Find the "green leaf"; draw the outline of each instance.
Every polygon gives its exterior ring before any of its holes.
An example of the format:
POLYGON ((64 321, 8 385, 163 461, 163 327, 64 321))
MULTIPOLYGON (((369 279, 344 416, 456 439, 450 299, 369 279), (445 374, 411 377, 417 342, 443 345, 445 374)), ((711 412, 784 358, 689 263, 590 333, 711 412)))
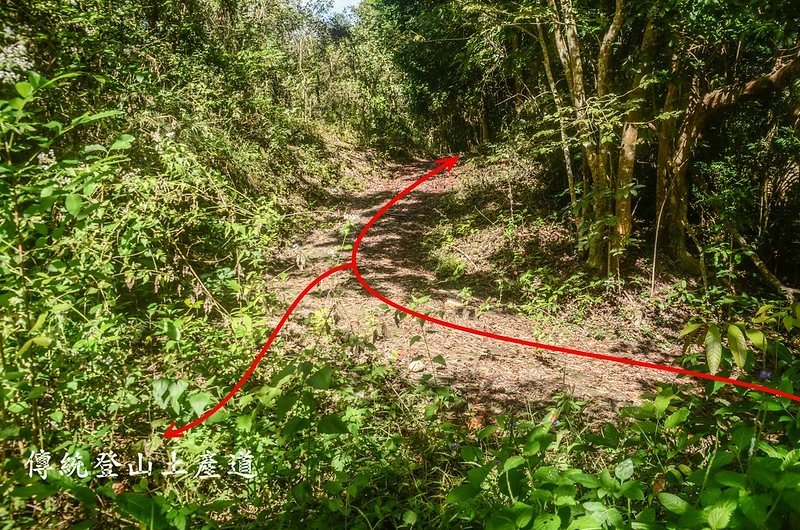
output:
POLYGON ((346 424, 342 420, 340 414, 329 414, 321 418, 318 423, 318 429, 320 433, 327 434, 348 434, 349 432, 346 424))
POLYGON ((134 137, 128 134, 123 134, 109 147, 109 151, 120 150, 125 150, 130 148, 133 141, 134 137))
POLYGON ((65 200, 65 205, 67 210, 73 217, 77 217, 80 212, 82 205, 83 201, 81 196, 73 193, 68 195, 65 200))
POLYGON ((189 385, 188 381, 182 380, 177 380, 170 385, 169 390, 170 397, 173 399, 178 399, 183 393, 189 385))
POLYGON ((163 330, 166 336, 170 339, 174 341, 179 341, 181 336, 180 329, 180 321, 169 320, 165 320, 164 323, 163 330))
POLYGON ((602 527, 593 516, 589 515, 585 515, 573 520, 567 530, 602 530, 602 527))
POLYGON ((709 525, 713 530, 720 530, 726 528, 730 522, 730 519, 734 509, 728 504, 717 504, 708 511, 706 518, 709 525))
POLYGON ((668 416, 664 423, 664 428, 667 429, 675 428, 682 423, 687 419, 689 415, 689 411, 687 407, 682 407, 675 412, 668 416))
POLYGON ((311 387, 319 389, 326 389, 330 388, 332 380, 334 369, 331 367, 324 367, 311 376, 309 378, 307 382, 311 387))
POLYGON ((35 498, 40 500, 48 497, 58 492, 58 488, 49 484, 36 484, 30 486, 20 487, 11 491, 11 496, 19 498, 35 498))
POLYGON ((657 417, 661 417, 664 413, 668 407, 673 398, 675 397, 671 390, 667 389, 663 389, 656 397, 654 401, 653 407, 657 417))
POLYGON ((75 485, 68 488, 69 493, 90 510, 92 510, 96 507, 97 501, 95 492, 88 488, 87 487, 75 485))
POLYGON ((60 134, 63 128, 63 124, 57 121, 50 121, 43 125, 46 129, 53 130, 58 134, 60 134))
POLYGON ((306 418, 297 416, 289 419, 281 430, 281 433, 284 438, 288 440, 292 439, 299 432, 304 429, 308 427, 309 422, 306 418))
POLYGON ((767 348, 767 343, 766 339, 764 335, 760 330, 752 329, 747 329, 746 332, 748 338, 754 346, 764 352, 766 352, 767 348))
POLYGON ((520 501, 516 501, 511 508, 511 512, 514 514, 515 528, 524 528, 528 526, 536 512, 535 512, 533 507, 520 501))
POLYGON ((195 413, 198 417, 202 415, 205 411, 207 406, 212 400, 213 396, 207 392, 199 392, 189 396, 188 400, 191 407, 195 413))
POLYGON ((763 525, 767 518, 768 508, 772 501, 771 495, 764 494, 763 495, 749 496, 743 496, 739 498, 739 508, 750 521, 759 526, 763 525))
POLYGON ((722 356, 721 332, 717 325, 710 325, 705 338, 706 357, 710 373, 716 373, 720 364, 722 356))
POLYGON ((733 487, 742 490, 746 490, 746 476, 741 473, 724 470, 714 474, 714 479, 719 485, 733 487))
POLYGON ((87 146, 84 148, 84 153, 88 153, 100 151, 104 152, 107 150, 101 145, 96 144, 92 144, 87 146))
POLYGON ((448 494, 445 500, 445 504, 460 504, 475 497, 479 493, 479 489, 472 485, 467 483, 456 487, 448 494))
POLYGON ((249 415, 239 415, 236 420, 237 430, 245 432, 250 432, 252 428, 252 422, 253 418, 249 415))
POLYGON ((123 112, 119 110, 110 110, 90 115, 87 113, 73 119, 70 124, 72 126, 83 124, 98 120, 121 115, 123 112))
POLYGON ((596 489, 600 487, 600 483, 598 479, 590 474, 582 473, 577 474, 572 477, 577 483, 589 489, 596 489))
POLYGON ((35 337, 32 339, 33 343, 39 346, 44 347, 48 347, 52 344, 53 340, 52 338, 45 336, 40 335, 40 336, 35 337))
POLYGON ((23 81, 15 83, 15 88, 17 92, 21 97, 26 99, 30 97, 33 92, 33 87, 30 82, 23 81))
POLYGON ((620 488, 620 493, 627 498, 640 501, 644 500, 644 494, 641 488, 641 485, 639 481, 629 481, 622 484, 620 488))
POLYGON ((30 330, 30 332, 36 332, 44 323, 47 317, 48 313, 44 312, 45 313, 40 314, 30 330))
POLYGON ((35 72, 29 72, 28 79, 31 84, 34 88, 39 88, 46 80, 39 74, 35 72))
POLYGON ((615 426, 608 422, 603 428, 603 437, 606 442, 606 445, 610 447, 616 447, 619 443, 619 433, 615 426))
POLYGON ((679 337, 683 337, 690 334, 694 332, 703 326, 703 323, 689 323, 680 331, 679 337))
POLYGON ((416 336, 412 336, 409 341, 409 346, 413 346, 417 341, 421 340, 422 337, 418 335, 414 335, 416 336))
POLYGON ((525 459, 520 456, 514 456, 509 458, 504 462, 503 467, 503 472, 505 473, 520 466, 525 463, 525 459))
POLYGON ((600 473, 599 477, 600 483, 604 489, 611 491, 616 491, 618 486, 617 482, 612 478, 608 469, 603 469, 600 473))
POLYGON ((577 489, 574 485, 568 484, 564 485, 562 484, 553 491, 553 504, 558 506, 563 505, 569 505, 569 506, 577 504, 575 497, 577 496, 577 489))
POLYGON ((747 348, 744 335, 741 329, 736 324, 729 324, 727 332, 728 344, 733 354, 734 361, 739 368, 743 368, 747 359, 747 348))
POLYGON ((661 493, 657 495, 662 505, 669 511, 680 515, 686 513, 690 509, 690 505, 685 501, 676 495, 669 493, 661 493))
POLYGON ((157 404, 161 409, 165 409, 167 406, 167 401, 164 397, 164 394, 168 391, 170 384, 168 379, 164 378, 160 378, 153 383, 153 396, 157 404))
POLYGON ((148 530, 159 529, 165 529, 169 527, 165 516, 160 507, 153 499, 138 493, 122 493, 115 498, 115 502, 118 509, 125 515, 131 516, 143 524, 148 530))
POLYGON ((731 434, 732 439, 739 450, 742 451, 749 448, 754 437, 754 430, 752 426, 745 424, 738 424, 733 430, 731 434))
POLYGON ((494 467, 494 462, 489 462, 481 466, 477 467, 470 470, 467 474, 467 479, 469 483, 478 488, 485 480, 491 471, 494 467))
POLYGON ((627 459, 622 462, 616 466, 614 473, 617 478, 621 481, 625 481, 632 477, 634 472, 634 465, 631 459, 627 459))
POLYGON ((544 514, 539 516, 534 520, 533 530, 558 530, 561 526, 561 520, 558 515, 552 514, 544 514))
POLYGON ((413 525, 416 523, 417 519, 417 515, 414 511, 408 510, 406 511, 405 511, 402 518, 403 522, 409 525, 413 525))

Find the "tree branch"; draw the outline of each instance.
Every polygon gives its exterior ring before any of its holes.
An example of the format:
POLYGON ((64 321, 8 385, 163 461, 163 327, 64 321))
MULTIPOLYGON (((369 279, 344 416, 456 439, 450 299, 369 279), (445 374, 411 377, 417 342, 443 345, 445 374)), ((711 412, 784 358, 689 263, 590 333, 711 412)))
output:
POLYGON ((597 84, 598 96, 602 97, 610 92, 609 81, 609 65, 611 54, 612 45, 618 36, 624 21, 623 6, 624 0, 616 0, 614 17, 602 41, 599 52, 598 59, 598 80, 597 84))
POLYGON ((744 99, 752 98, 770 92, 780 90, 787 86, 800 76, 800 41, 795 54, 778 59, 773 69, 770 73, 743 83, 739 83, 720 88, 707 93, 703 99, 703 107, 706 112, 715 111, 725 107, 733 105, 744 99))

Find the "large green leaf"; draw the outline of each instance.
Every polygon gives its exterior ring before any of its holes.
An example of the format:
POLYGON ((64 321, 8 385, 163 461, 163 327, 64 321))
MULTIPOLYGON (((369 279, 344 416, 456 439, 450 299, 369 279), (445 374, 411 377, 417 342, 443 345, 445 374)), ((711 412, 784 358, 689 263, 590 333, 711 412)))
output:
POLYGON ((195 413, 198 417, 204 413, 207 406, 212 400, 213 396, 207 392, 200 392, 190 395, 188 399, 190 405, 195 413))
POLYGON ((621 481, 625 481, 632 477, 634 472, 634 465, 632 459, 627 459, 617 465, 614 471, 615 476, 621 481))
POLYGON ((138 493, 122 493, 115 498, 115 502, 119 511, 126 515, 131 516, 144 525, 148 529, 165 529, 169 527, 165 516, 160 506, 151 498, 138 493))
POLYGON ((21 97, 26 99, 30 97, 33 92, 33 86, 29 82, 23 81, 15 83, 15 88, 17 92, 21 97))
POLYGON ((72 216, 76 217, 80 212, 82 205, 83 201, 81 196, 73 193, 68 195, 65 200, 65 205, 67 210, 72 216))
POLYGON ((678 514, 684 514, 690 509, 690 504, 676 495, 669 493, 660 493, 658 496, 660 501, 665 508, 671 512, 678 514))
POLYGON ((722 350, 721 333, 719 327, 716 325, 711 325, 707 331, 705 339, 706 357, 710 373, 716 373, 720 364, 722 356, 722 350))
POLYGON ((130 148, 133 141, 134 137, 128 134, 123 134, 109 147, 109 151, 120 150, 125 150, 130 148))
POLYGON ((727 332, 728 343, 733 355, 734 361, 738 367, 743 368, 745 365, 747 358, 747 348, 744 334, 739 326, 733 324, 729 324, 727 332))
POLYGON ((688 323, 681 331, 679 334, 679 337, 683 337, 692 333, 696 331, 703 326, 703 323, 688 323))
POLYGON ((534 530, 558 530, 561 526, 561 520, 558 515, 552 514, 544 514, 540 515, 535 519, 533 527, 534 530))
POLYGON ((448 494, 445 500, 445 504, 460 504, 475 497, 479 493, 479 489, 468 483, 456 487, 448 494))
POLYGON ((318 425, 319 432, 325 434, 348 434, 349 432, 346 424, 342 420, 340 414, 330 414, 325 416, 324 416, 319 420, 318 425))
POLYGON ((729 525, 731 516, 735 507, 727 503, 722 504, 718 504, 714 506, 708 511, 706 516, 709 527, 713 530, 720 530, 725 528, 729 525))
POLYGON ((509 458, 504 462, 503 467, 503 472, 507 472, 511 470, 524 464, 525 460, 522 456, 514 456, 509 458))
POLYGON ((689 411, 686 407, 682 407, 669 416, 668 416, 664 423, 664 429, 670 429, 676 427, 687 419, 689 415, 689 411))
POLYGON ((11 496, 24 499, 33 498, 41 500, 53 495, 58 492, 58 488, 50 484, 43 483, 41 484, 36 484, 17 488, 11 491, 11 496))
POLYGON ((766 352, 767 348, 767 341, 764 335, 764 333, 759 330, 755 329, 747 329, 746 332, 748 338, 754 346, 762 351, 766 352))
POLYGON ((766 494, 751 496, 743 496, 739 498, 739 508, 749 520, 755 524, 760 526, 767 520, 768 508, 772 500, 771 496, 766 494))
POLYGON ((321 389, 326 389, 330 388, 332 380, 334 369, 331 367, 324 367, 311 376, 307 381, 310 386, 314 388, 321 389))

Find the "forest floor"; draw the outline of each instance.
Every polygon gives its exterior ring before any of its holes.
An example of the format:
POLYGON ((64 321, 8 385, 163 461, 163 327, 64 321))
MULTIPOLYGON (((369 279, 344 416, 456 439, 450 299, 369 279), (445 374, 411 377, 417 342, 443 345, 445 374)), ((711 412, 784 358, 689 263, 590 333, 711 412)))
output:
MULTIPOLYGON (((660 383, 677 382, 671 374, 504 343, 425 323, 423 335, 419 321, 411 317, 398 321, 395 314, 365 292, 348 270, 327 279, 300 304, 298 316, 321 310, 335 316, 338 327, 375 342, 376 351, 370 353, 374 362, 397 363, 401 372, 413 382, 428 372, 433 375, 431 382, 451 385, 470 403, 470 414, 479 419, 509 408, 534 410, 552 403, 553 395, 565 391, 587 404, 588 420, 605 420, 620 407, 638 403, 643 394, 660 383), (432 361, 439 356, 444 359, 444 364, 432 361), (411 340, 422 334, 424 339, 411 340)), ((497 303, 496 296, 474 297, 465 302, 459 286, 439 278, 423 265, 430 262, 423 239, 431 227, 441 220, 441 212, 436 206, 445 194, 458 186, 467 169, 457 166, 449 173, 441 173, 422 185, 385 214, 363 240, 358 261, 363 276, 379 292, 407 306, 414 297, 430 296, 417 311, 473 328, 559 346, 671 365, 680 353, 678 327, 664 325, 663 314, 656 319, 639 298, 629 293, 599 304, 578 321, 566 318, 533 318, 497 303)), ((333 266, 349 261, 352 242, 363 226, 383 204, 431 168, 431 164, 385 164, 381 169, 363 172, 352 180, 364 183, 362 191, 339 191, 334 198, 335 207, 319 225, 325 227, 301 236, 279 256, 289 278, 275 284, 285 308, 310 281, 333 266)), ((489 246, 500 237, 491 226, 479 237, 489 246)), ((303 336, 302 324, 297 316, 291 320, 287 332, 303 336)), ((481 269, 486 263, 477 257, 468 259, 474 269, 481 269)), ((684 315, 672 314, 674 322, 680 322, 684 315)), ((485 285, 481 292, 491 293, 493 286, 485 285)), ((487 284, 491 274, 484 269, 487 284)))

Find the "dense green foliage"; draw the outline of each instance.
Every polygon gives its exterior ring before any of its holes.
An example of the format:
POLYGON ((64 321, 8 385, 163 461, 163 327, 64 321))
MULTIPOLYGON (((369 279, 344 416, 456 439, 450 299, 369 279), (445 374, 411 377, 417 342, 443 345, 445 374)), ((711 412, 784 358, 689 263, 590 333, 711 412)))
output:
POLYGON ((800 276, 800 99, 797 2, 596 2, 364 1, 351 16, 332 15, 322 2, 175 0, 164 1, 36 0, 2 5, 0 44, 0 224, 0 454, 2 461, 0 518, 3 528, 217 528, 532 528, 538 530, 605 528, 800 528, 800 423, 795 402, 718 384, 662 386, 610 422, 587 421, 582 404, 567 393, 540 410, 502 414, 477 430, 465 426, 466 398, 426 377, 414 385, 370 354, 375 338, 342 328, 328 311, 305 315, 302 334, 283 333, 267 359, 230 404, 180 440, 161 437, 170 423, 186 424, 220 400, 244 371, 287 305, 276 294, 287 276, 276 255, 300 233, 320 228, 318 211, 330 205, 330 190, 354 188, 342 151, 368 150, 372 158, 473 150, 527 178, 513 182, 522 208, 504 207, 504 178, 442 206, 459 224, 441 223, 424 240, 441 278, 468 296, 464 263, 445 251, 485 222, 502 227, 497 282, 515 309, 532 316, 557 312, 568 301, 582 314, 627 287, 650 283, 630 266, 636 260, 698 279, 673 290, 674 299, 696 315, 674 333, 684 342, 683 366, 794 391, 800 378, 800 306, 791 299, 800 276), (162 469, 173 451, 194 469, 210 451, 219 453, 222 472, 238 450, 250 450, 257 476, 205 481, 156 473, 99 479, 94 458, 111 450, 131 463, 139 453, 162 469), (546 219, 570 234, 565 254, 579 253, 589 264, 567 271, 519 243, 521 233, 546 219), (53 470, 81 459, 89 473, 39 475, 28 466, 37 451, 49 451, 53 470), (674 261, 665 260, 656 241, 660 234, 674 261))
POLYGON ((409 97, 418 122, 432 131, 436 143, 457 151, 478 146, 500 152, 514 152, 543 163, 561 189, 569 188, 567 214, 575 225, 578 246, 592 269, 619 276, 630 254, 645 243, 639 235, 643 229, 658 230, 662 254, 676 258, 689 271, 715 274, 753 247, 771 268, 773 286, 782 280, 797 283, 800 241, 786 231, 796 233, 798 192, 797 144, 800 59, 797 55, 799 10, 797 2, 768 1, 752 3, 668 0, 655 2, 628 0, 597 2, 583 0, 503 2, 404 1, 382 0, 372 2, 384 23, 381 37, 391 42, 396 62, 414 83, 409 97), (730 255, 718 260, 721 245, 732 236, 736 241, 730 255), (781 241, 767 240, 782 233, 781 241))

